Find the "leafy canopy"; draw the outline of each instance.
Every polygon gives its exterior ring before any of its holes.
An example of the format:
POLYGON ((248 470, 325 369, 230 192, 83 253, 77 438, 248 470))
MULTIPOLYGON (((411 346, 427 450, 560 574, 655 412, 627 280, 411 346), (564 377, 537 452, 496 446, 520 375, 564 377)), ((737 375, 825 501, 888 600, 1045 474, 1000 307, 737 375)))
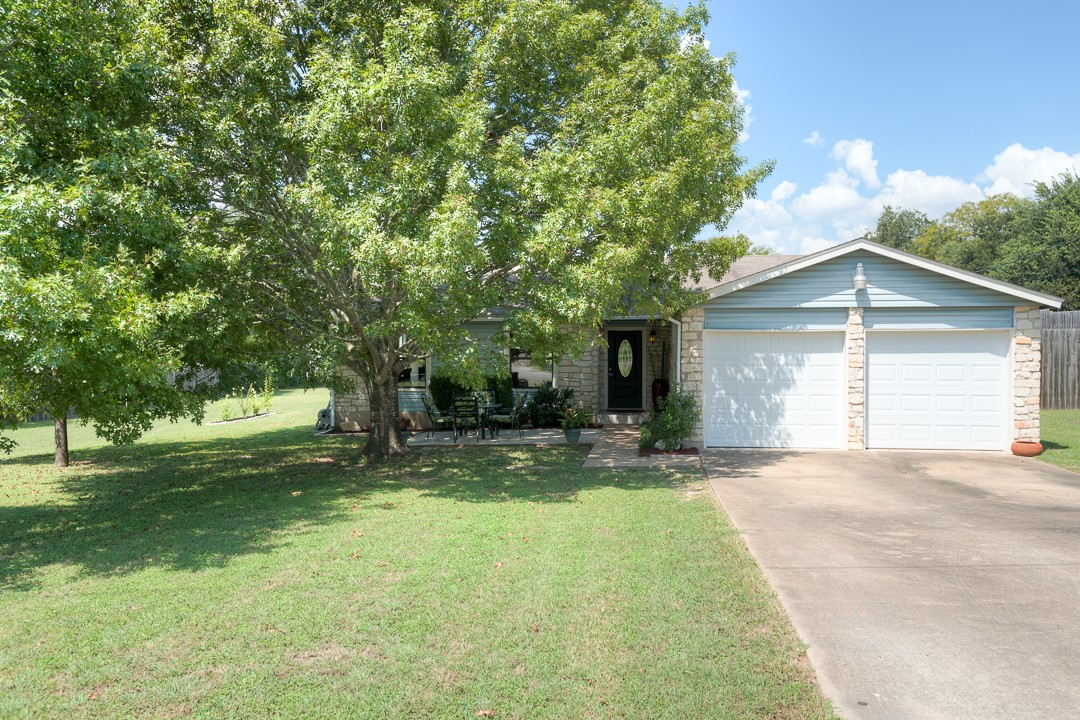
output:
POLYGON ((170 82, 157 51, 157 31, 131 3, 16 0, 0 14, 0 348, 0 422, 11 423, 43 407, 58 417, 73 409, 103 436, 119 443, 133 440, 157 418, 200 414, 203 397, 179 386, 222 350, 223 329, 232 326, 209 287, 221 255, 201 241, 200 196, 189 184, 189 171, 166 130, 159 102, 170 82))
POLYGON ((157 8, 160 26, 169 28, 173 66, 185 68, 185 85, 172 96, 180 145, 219 213, 216 229, 225 247, 242 261, 242 280, 260 320, 324 357, 353 368, 367 385, 374 403, 391 403, 396 375, 413 360, 433 352, 458 374, 479 373, 479 348, 469 341, 463 324, 495 308, 504 313, 516 345, 559 354, 579 349, 603 318, 621 314, 667 315, 689 302, 682 281, 706 268, 719 272, 746 247, 744 241, 702 244, 694 239, 707 223, 723 227, 770 167, 747 168, 735 149, 743 121, 731 78, 732 57, 714 58, 700 40, 707 13, 699 5, 680 13, 652 0, 577 2, 549 0, 386 2, 250 2, 223 0, 157 8))

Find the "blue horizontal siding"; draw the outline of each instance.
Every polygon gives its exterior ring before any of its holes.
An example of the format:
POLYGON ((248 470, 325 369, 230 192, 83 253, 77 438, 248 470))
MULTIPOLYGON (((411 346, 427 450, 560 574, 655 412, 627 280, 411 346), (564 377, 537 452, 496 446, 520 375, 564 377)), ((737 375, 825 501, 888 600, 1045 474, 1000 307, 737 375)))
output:
POLYGON ((857 251, 717 298, 706 303, 706 307, 729 308, 812 307, 997 307, 1024 303, 1012 296, 865 251, 857 251), (868 282, 866 290, 856 292, 852 287, 852 274, 857 262, 863 263, 868 282))
POLYGON ((408 388, 403 388, 398 390, 398 403, 400 412, 425 412, 425 408, 422 400, 422 396, 425 391, 419 388, 412 389, 408 388))
POLYGON ((904 329, 909 328, 932 329, 1006 329, 1012 326, 1012 307, 999 307, 997 308, 918 308, 911 309, 889 308, 869 308, 864 313, 864 324, 866 328, 887 329, 904 329))
POLYGON ((844 329, 847 319, 847 310, 843 308, 776 308, 754 309, 727 309, 706 307, 704 325, 705 329, 720 330, 811 330, 844 329))

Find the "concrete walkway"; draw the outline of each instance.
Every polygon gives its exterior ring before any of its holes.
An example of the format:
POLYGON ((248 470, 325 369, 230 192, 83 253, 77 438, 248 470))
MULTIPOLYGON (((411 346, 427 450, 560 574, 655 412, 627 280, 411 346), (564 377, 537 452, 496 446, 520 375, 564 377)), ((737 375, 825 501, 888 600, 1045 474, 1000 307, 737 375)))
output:
POLYGON ((700 457, 692 455, 656 455, 649 457, 639 457, 638 442, 640 435, 638 426, 609 426, 602 430, 583 466, 587 468, 651 468, 668 466, 700 468, 700 457))
POLYGON ((847 720, 1010 720, 1078 717, 1080 693, 1080 476, 1035 460, 994 453, 879 451, 853 452, 710 450, 702 458, 713 488, 761 566, 805 643, 824 692, 847 720))

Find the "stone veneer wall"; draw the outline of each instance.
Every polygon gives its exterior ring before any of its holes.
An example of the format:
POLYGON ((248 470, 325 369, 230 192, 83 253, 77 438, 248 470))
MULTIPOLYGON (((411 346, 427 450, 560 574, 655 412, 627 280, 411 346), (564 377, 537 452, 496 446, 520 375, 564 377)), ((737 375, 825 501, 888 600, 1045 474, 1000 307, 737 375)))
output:
POLYGON ((863 308, 853 307, 849 309, 846 331, 847 381, 847 417, 848 421, 847 446, 849 450, 865 450, 865 330, 863 320, 863 308))
POLYGON ((1014 439, 1039 442, 1040 438, 1041 369, 1041 324, 1040 307, 1015 307, 1014 312, 1014 327, 1012 343, 1013 393, 1013 415, 1014 439))
MULTIPOLYGON (((704 394, 703 358, 704 340, 704 308, 696 307, 684 311, 679 319, 682 323, 680 383, 683 391, 693 394, 701 405, 704 394)), ((700 419, 689 441, 701 444, 703 441, 703 425, 700 419)))
POLYGON ((572 387, 574 391, 573 402, 588 409, 595 414, 600 412, 600 397, 599 366, 601 349, 597 346, 591 346, 584 352, 580 358, 566 358, 559 360, 556 366, 556 387, 572 387))
POLYGON ((337 371, 339 376, 353 380, 356 388, 354 392, 348 393, 335 393, 334 401, 335 419, 338 428, 348 431, 356 431, 369 428, 371 419, 369 401, 363 384, 355 373, 349 368, 342 366, 337 371))

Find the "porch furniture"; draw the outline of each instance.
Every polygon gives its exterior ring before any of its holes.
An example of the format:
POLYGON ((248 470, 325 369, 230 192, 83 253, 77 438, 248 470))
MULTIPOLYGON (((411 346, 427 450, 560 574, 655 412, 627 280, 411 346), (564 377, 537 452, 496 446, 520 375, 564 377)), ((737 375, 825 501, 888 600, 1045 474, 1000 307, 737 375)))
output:
POLYGON ((503 407, 501 403, 481 400, 478 404, 480 419, 480 437, 482 440, 485 436, 485 431, 489 429, 492 439, 498 435, 498 426, 493 419, 495 414, 499 410, 503 407))
POLYGON ((523 432, 521 420, 529 396, 523 393, 517 396, 512 406, 508 412, 500 413, 495 413, 491 415, 491 420, 498 428, 498 424, 507 424, 511 430, 516 428, 519 433, 519 437, 523 437, 523 432))
POLYGON ((422 395, 422 401, 429 419, 429 427, 427 437, 431 438, 436 430, 453 429, 454 425, 454 419, 452 416, 444 415, 435 403, 429 392, 422 395))
POLYGON ((460 435, 467 435, 469 428, 474 428, 477 433, 477 443, 480 438, 481 419, 478 400, 474 395, 463 395, 455 398, 453 403, 452 414, 454 437, 455 443, 460 435))

